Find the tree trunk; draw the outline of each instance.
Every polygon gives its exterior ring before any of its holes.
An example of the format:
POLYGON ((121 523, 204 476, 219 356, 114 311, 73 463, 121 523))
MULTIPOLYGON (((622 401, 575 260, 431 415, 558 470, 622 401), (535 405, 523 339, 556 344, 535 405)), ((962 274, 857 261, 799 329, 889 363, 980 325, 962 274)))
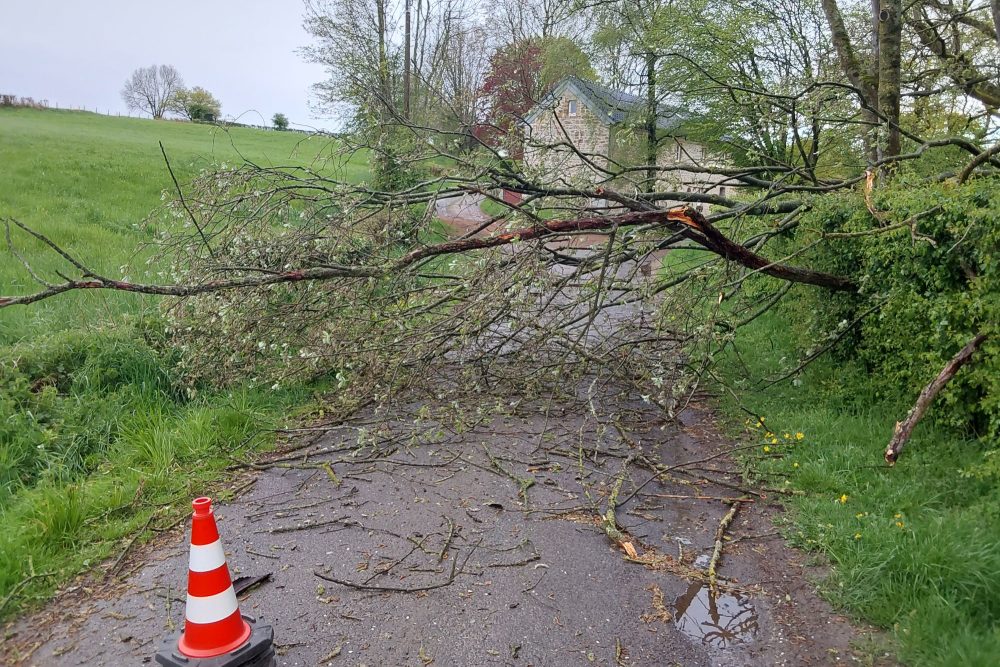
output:
POLYGON ((647 172, 647 191, 652 192, 656 191, 656 169, 658 148, 657 131, 658 107, 657 102, 656 73, 657 55, 651 51, 646 53, 646 77, 647 91, 645 129, 646 133, 646 158, 648 167, 647 172))
POLYGON ((871 0, 871 34, 873 54, 873 68, 876 67, 880 57, 880 25, 879 16, 881 8, 881 0, 871 0))
POLYGON ((1000 46, 1000 0, 991 0, 991 8, 997 42, 1000 46))
POLYGON ((386 0, 376 0, 377 10, 378 52, 378 69, 379 93, 382 98, 382 103, 383 109, 390 112, 393 108, 391 97, 389 82, 389 72, 386 42, 387 39, 386 34, 387 30, 386 21, 386 0))
POLYGON ((411 66, 411 0, 405 0, 404 39, 404 61, 403 84, 403 114, 405 119, 409 120, 410 116, 411 66))
POLYGON ((878 107, 877 77, 873 76, 874 68, 866 71, 861 65, 854 50, 836 0, 820 0, 831 31, 831 37, 842 68, 850 83, 860 92, 862 100, 862 121, 866 124, 867 128, 864 134, 865 151, 871 161, 877 160, 877 133, 878 119, 875 111, 878 107))
POLYGON ((900 106, 901 39, 902 31, 902 0, 881 0, 881 7, 879 12, 878 109, 883 118, 881 122, 885 123, 884 140, 879 142, 880 158, 895 157, 901 153, 901 135, 899 130, 900 106))

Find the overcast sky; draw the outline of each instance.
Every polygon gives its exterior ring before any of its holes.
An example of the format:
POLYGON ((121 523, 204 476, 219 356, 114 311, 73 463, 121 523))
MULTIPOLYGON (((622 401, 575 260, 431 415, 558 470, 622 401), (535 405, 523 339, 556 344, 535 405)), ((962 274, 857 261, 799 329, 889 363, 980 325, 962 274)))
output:
POLYGON ((318 118, 309 109, 309 85, 324 79, 321 67, 303 62, 296 50, 310 41, 301 24, 303 6, 299 0, 0 0, 0 92, 48 100, 52 104, 115 112, 126 111, 119 92, 133 69, 153 64, 174 64, 189 87, 203 86, 221 101, 224 115, 252 124, 269 124, 274 112, 284 112, 293 124, 333 129, 337 122, 318 118))

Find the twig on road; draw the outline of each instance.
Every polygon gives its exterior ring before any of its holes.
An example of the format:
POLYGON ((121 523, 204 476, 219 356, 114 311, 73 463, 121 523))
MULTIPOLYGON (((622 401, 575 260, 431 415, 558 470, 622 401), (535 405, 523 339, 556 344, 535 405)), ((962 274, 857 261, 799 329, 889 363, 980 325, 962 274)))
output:
POLYGON ((359 590, 379 592, 392 592, 409 593, 433 590, 445 587, 453 583, 459 574, 464 573, 465 566, 480 544, 476 543, 471 549, 463 561, 461 567, 458 566, 458 559, 453 559, 451 572, 446 580, 436 583, 423 586, 408 587, 380 586, 361 584, 339 579, 314 570, 314 575, 323 580, 359 590))

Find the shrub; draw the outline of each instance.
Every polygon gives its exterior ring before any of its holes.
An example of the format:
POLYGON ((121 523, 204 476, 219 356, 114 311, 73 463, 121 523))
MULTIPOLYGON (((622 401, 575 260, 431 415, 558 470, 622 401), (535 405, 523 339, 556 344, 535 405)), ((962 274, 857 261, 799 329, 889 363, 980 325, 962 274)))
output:
POLYGON ((841 331, 878 303, 882 304, 845 337, 837 349, 841 357, 861 361, 879 397, 911 405, 920 391, 973 336, 982 332, 989 336, 970 364, 962 369, 939 395, 930 416, 939 423, 977 437, 996 438, 1000 433, 1000 276, 1000 178, 979 178, 960 186, 952 181, 933 185, 902 182, 875 194, 872 202, 879 214, 876 220, 859 193, 817 199, 786 251, 812 241, 820 234, 848 233, 856 236, 829 239, 806 262, 837 273, 854 276, 861 286, 861 296, 832 296, 819 290, 800 290, 796 306, 808 312, 811 326, 800 331, 803 346, 813 344, 817 337, 841 331))

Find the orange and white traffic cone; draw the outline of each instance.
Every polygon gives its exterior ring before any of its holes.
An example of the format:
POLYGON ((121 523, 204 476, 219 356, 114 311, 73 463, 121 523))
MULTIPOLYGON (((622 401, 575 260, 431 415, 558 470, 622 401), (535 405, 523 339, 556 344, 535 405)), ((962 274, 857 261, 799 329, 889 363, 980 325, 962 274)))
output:
POLYGON ((253 620, 241 614, 209 498, 201 497, 193 501, 194 514, 192 524, 187 597, 184 630, 176 641, 170 640, 156 656, 157 662, 168 667, 179 665, 197 665, 217 667, 266 666, 274 663, 273 632, 271 626, 257 626, 253 620))
POLYGON ((187 656, 201 658, 218 656, 236 649, 248 639, 251 633, 251 628, 241 615, 209 498, 201 497, 193 501, 194 514, 192 524, 187 598, 185 618, 185 628, 179 642, 179 650, 187 656))

